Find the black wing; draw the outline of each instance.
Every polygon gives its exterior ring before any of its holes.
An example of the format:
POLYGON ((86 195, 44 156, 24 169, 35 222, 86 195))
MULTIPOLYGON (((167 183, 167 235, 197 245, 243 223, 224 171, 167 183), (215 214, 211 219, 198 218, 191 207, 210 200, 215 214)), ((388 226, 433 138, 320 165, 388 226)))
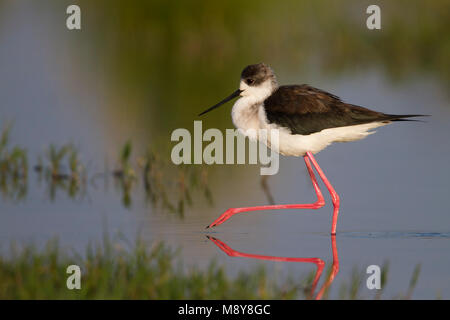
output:
POLYGON ((290 129, 292 134, 308 135, 329 128, 348 126, 376 122, 396 120, 420 115, 391 115, 373 111, 363 107, 345 103, 338 97, 319 89, 306 85, 291 85, 287 86, 281 86, 269 97, 264 102, 264 106, 266 113, 268 122, 290 129))

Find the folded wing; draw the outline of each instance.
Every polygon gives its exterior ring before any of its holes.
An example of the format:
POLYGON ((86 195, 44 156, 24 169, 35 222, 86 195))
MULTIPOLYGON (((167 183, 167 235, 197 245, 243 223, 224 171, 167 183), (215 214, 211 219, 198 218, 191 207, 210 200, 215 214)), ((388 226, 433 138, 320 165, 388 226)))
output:
POLYGON ((288 86, 281 86, 269 97, 264 102, 264 106, 266 113, 268 122, 273 123, 279 126, 288 128, 292 134, 308 135, 325 129, 339 127, 356 125, 374 122, 393 121, 421 115, 391 115, 378 112, 362 107, 343 102, 339 97, 319 89, 306 85, 290 85, 288 86))

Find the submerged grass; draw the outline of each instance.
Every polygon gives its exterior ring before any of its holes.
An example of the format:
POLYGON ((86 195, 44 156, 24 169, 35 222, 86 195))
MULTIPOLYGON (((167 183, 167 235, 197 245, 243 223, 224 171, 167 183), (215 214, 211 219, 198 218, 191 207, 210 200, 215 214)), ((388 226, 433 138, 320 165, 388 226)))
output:
POLYGON ((186 206, 191 207, 193 204, 193 193, 197 192, 201 193, 206 201, 211 205, 214 201, 208 183, 208 170, 204 167, 200 166, 178 165, 175 170, 166 161, 162 160, 158 153, 152 150, 148 150, 146 155, 139 158, 139 163, 143 170, 142 174, 147 201, 154 207, 174 213, 183 218, 186 206), (176 196, 171 198, 168 194, 175 194, 176 196))
MULTIPOLYGON (((114 177, 114 184, 122 195, 122 205, 129 209, 132 205, 132 194, 141 180, 144 188, 145 202, 149 203, 160 211, 174 213, 179 217, 183 218, 187 206, 193 206, 194 192, 200 192, 210 205, 213 201, 212 194, 208 185, 208 169, 202 166, 175 165, 164 159, 153 148, 149 148, 144 154, 137 157, 135 162, 132 157, 133 145, 130 139, 120 148, 114 169, 110 171, 107 167, 101 172, 88 174, 87 166, 81 161, 79 151, 73 144, 69 143, 58 146, 51 143, 44 153, 38 155, 37 161, 32 167, 38 177, 38 182, 46 185, 49 198, 53 201, 57 198, 57 193, 61 191, 73 199, 81 199, 88 195, 90 187, 96 189, 97 178, 103 178, 108 185, 108 176, 114 177)), ((25 199, 28 189, 28 161, 27 150, 17 146, 10 146, 10 133, 11 125, 7 125, 0 129, 0 192, 5 199, 20 200, 25 199)))
POLYGON ((166 159, 162 159, 159 153, 152 148, 148 148, 144 155, 137 156, 136 161, 132 161, 132 141, 127 141, 121 149, 117 162, 116 168, 112 173, 115 179, 116 187, 122 191, 122 202, 125 207, 131 207, 132 203, 132 192, 141 179, 144 190, 146 203, 150 203, 155 208, 161 211, 166 211, 177 214, 180 218, 184 217, 185 207, 193 205, 193 192, 200 191, 208 203, 212 204, 212 195, 208 186, 208 173, 205 167, 182 165, 175 165, 166 159))
POLYGON ((65 144, 59 147, 53 144, 48 147, 44 157, 40 156, 39 155, 37 164, 33 167, 35 172, 37 172, 39 177, 39 181, 44 180, 48 187, 48 193, 51 200, 55 200, 57 191, 60 189, 67 193, 70 198, 75 198, 79 195, 84 195, 86 189, 87 175, 85 166, 81 163, 78 151, 72 144, 65 144))
POLYGON ((21 200, 25 197, 27 190, 28 164, 28 159, 26 150, 18 146, 10 146, 10 133, 11 125, 5 125, 0 133, 0 191, 5 198, 9 198, 16 201, 21 200))
POLYGON ((132 141, 127 141, 122 148, 119 155, 118 160, 119 166, 112 172, 115 178, 122 191, 122 202, 125 207, 131 207, 131 197, 130 192, 136 180, 136 174, 130 162, 132 151, 132 141))

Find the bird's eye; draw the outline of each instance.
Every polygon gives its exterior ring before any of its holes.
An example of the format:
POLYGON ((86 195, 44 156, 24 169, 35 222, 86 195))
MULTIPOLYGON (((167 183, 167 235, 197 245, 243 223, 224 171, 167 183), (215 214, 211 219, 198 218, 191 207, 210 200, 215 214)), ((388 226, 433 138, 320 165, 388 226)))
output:
POLYGON ((247 80, 246 78, 246 82, 248 85, 252 85, 254 83, 254 79, 248 78, 247 80))

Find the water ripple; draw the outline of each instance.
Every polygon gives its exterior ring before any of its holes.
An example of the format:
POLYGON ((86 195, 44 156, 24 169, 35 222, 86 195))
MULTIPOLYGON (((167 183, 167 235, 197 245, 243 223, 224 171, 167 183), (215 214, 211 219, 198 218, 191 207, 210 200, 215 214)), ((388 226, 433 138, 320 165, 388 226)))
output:
POLYGON ((387 232, 342 232, 337 235, 354 238, 370 238, 391 239, 404 239, 408 238, 431 239, 450 239, 450 232, 414 232, 392 231, 387 232))

